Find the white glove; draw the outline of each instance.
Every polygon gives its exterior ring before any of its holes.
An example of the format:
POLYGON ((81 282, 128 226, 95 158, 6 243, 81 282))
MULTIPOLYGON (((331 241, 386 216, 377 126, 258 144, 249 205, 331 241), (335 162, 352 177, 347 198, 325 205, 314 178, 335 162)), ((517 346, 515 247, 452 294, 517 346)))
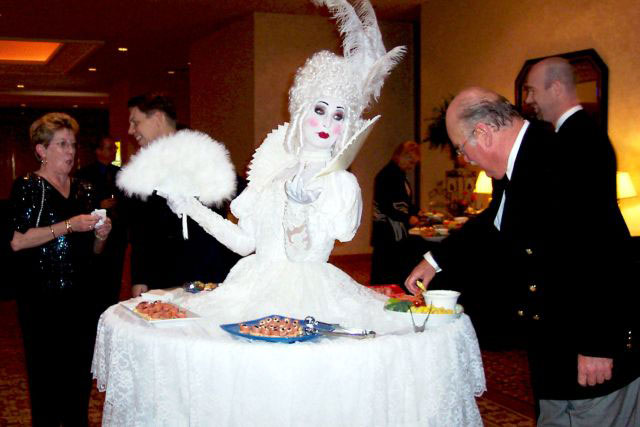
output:
POLYGON ((182 218, 182 225, 183 237, 186 241, 188 238, 188 228, 187 217, 192 216, 190 212, 194 211, 201 203, 192 196, 178 195, 179 194, 170 195, 158 189, 156 193, 167 200, 168 207, 180 218, 182 218))
POLYGON ((183 233, 187 215, 195 221, 207 232, 228 248, 242 256, 250 255, 255 249, 255 239, 242 229, 235 224, 209 209, 193 196, 177 196, 173 195, 169 196, 157 190, 157 194, 167 199, 167 203, 170 209, 179 216, 183 218, 183 233))
POLYGON ((285 182, 285 191, 289 199, 301 204, 309 204, 318 199, 322 191, 321 189, 305 189, 304 181, 299 170, 299 172, 290 180, 285 182))
POLYGON ((192 196, 178 195, 169 195, 161 191, 157 191, 158 195, 165 198, 167 200, 167 204, 170 209, 174 213, 180 218, 182 218, 184 213, 185 214, 191 217, 190 212, 195 208, 192 206, 200 204, 200 202, 192 196))

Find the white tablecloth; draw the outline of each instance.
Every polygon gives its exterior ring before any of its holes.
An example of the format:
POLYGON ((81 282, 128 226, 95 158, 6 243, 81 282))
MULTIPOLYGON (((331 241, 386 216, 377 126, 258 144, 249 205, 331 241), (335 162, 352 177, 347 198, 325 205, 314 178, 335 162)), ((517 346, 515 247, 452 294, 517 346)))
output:
POLYGON ((392 334, 364 340, 348 338, 324 338, 292 344, 269 343, 233 337, 222 330, 212 320, 202 319, 171 327, 159 327, 149 324, 124 307, 117 305, 108 309, 100 318, 92 368, 99 390, 107 392, 102 425, 128 426, 364 426, 481 426, 482 422, 475 400, 486 389, 481 357, 475 332, 468 317, 464 315, 453 323, 419 333, 392 334))

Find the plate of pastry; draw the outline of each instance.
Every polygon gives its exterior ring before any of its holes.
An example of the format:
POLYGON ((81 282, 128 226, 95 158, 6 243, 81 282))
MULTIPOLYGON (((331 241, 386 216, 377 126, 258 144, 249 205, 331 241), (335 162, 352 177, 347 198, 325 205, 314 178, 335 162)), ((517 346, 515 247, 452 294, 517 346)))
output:
POLYGON ((329 331, 333 330, 333 326, 328 324, 320 324, 315 326, 316 330, 312 331, 305 327, 305 321, 281 315, 270 315, 258 319, 237 323, 219 325, 224 330, 233 335, 255 340, 284 343, 290 343, 310 340, 319 337, 321 334, 318 329, 329 331))
POLYGON ((151 324, 158 326, 166 326, 186 323, 201 318, 199 315, 170 302, 158 300, 152 301, 143 299, 142 301, 136 300, 130 300, 119 303, 130 310, 136 315, 151 324))

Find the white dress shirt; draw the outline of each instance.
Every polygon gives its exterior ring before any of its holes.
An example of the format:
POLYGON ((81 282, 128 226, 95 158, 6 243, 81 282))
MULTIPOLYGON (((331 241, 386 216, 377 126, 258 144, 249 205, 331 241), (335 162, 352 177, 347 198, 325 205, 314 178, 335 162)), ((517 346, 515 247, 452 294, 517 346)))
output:
POLYGON ((556 122, 555 125, 555 132, 557 133, 564 122, 572 115, 576 112, 582 110, 583 108, 580 104, 569 109, 562 114, 556 122))

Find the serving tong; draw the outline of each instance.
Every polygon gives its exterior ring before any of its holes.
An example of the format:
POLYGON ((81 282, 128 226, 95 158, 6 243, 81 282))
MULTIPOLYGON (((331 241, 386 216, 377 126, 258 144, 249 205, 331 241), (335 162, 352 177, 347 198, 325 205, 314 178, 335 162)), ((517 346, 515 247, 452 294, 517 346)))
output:
POLYGON ((333 324, 317 321, 313 316, 307 316, 304 321, 304 329, 307 334, 319 334, 327 336, 349 337, 358 339, 375 338, 377 332, 373 331, 368 331, 364 329, 352 328, 345 328, 338 324, 333 324))
POLYGON ((421 326, 416 325, 413 315, 413 313, 411 309, 413 307, 409 307, 409 312, 411 317, 413 328, 416 333, 420 332, 424 332, 426 325, 427 322, 431 314, 433 306, 430 306, 429 310, 421 326))

